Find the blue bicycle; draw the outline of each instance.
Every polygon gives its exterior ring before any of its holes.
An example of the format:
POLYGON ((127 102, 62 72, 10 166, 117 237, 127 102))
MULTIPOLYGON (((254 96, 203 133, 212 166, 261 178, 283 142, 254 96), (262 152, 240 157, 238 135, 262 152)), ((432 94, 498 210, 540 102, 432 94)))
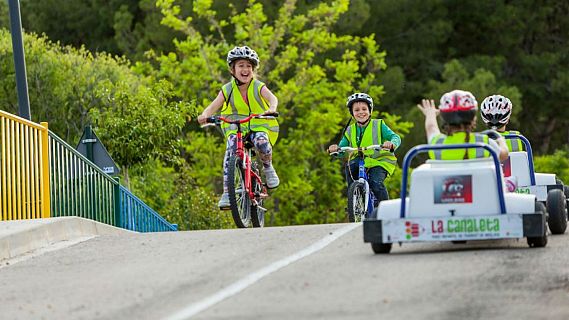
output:
POLYGON ((352 147, 340 147, 337 152, 330 153, 330 155, 337 155, 343 152, 358 152, 359 165, 358 178, 353 180, 353 181, 348 188, 348 206, 347 213, 349 222, 360 222, 367 218, 373 217, 372 216, 376 199, 373 193, 370 189, 368 181, 368 177, 364 163, 364 157, 366 157, 363 151, 370 150, 379 150, 386 149, 380 145, 370 145, 372 146, 354 148, 352 147))

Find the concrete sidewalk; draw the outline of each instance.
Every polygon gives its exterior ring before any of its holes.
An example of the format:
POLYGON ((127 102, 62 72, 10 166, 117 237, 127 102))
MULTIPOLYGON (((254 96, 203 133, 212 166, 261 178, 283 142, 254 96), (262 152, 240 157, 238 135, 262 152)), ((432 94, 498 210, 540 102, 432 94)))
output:
POLYGON ((127 230, 108 225, 91 220, 77 217, 58 217, 54 218, 23 220, 7 221, 0 221, 0 260, 9 259, 36 250, 48 247, 53 244, 62 241, 69 241, 90 236, 107 235, 116 235, 132 232, 127 230))

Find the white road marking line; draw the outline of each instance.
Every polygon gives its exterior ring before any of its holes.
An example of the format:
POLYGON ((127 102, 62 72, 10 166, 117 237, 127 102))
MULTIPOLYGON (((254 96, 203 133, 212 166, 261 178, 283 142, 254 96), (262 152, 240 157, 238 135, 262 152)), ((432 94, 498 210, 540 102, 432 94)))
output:
POLYGON ((266 276, 292 263, 301 259, 322 249, 343 235, 361 225, 361 223, 352 223, 347 226, 334 231, 329 235, 300 251, 254 272, 212 295, 194 303, 165 319, 169 320, 188 319, 195 315, 233 295, 237 294, 266 276))

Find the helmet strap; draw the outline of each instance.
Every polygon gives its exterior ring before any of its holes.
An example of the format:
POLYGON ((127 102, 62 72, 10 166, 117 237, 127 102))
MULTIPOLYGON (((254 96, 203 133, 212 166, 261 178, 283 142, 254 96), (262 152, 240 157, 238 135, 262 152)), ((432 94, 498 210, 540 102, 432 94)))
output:
POLYGON ((237 86, 241 86, 245 84, 245 83, 240 81, 236 76, 232 74, 233 78, 234 78, 237 85, 237 86))

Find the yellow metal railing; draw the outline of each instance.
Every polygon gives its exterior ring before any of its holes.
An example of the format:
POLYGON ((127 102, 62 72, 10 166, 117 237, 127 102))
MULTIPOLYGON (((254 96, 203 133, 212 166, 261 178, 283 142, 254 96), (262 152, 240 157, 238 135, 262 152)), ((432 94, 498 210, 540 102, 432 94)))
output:
POLYGON ((48 124, 44 121, 40 125, 0 110, 0 221, 25 219, 44 218, 50 217, 50 190, 48 148, 48 124))

